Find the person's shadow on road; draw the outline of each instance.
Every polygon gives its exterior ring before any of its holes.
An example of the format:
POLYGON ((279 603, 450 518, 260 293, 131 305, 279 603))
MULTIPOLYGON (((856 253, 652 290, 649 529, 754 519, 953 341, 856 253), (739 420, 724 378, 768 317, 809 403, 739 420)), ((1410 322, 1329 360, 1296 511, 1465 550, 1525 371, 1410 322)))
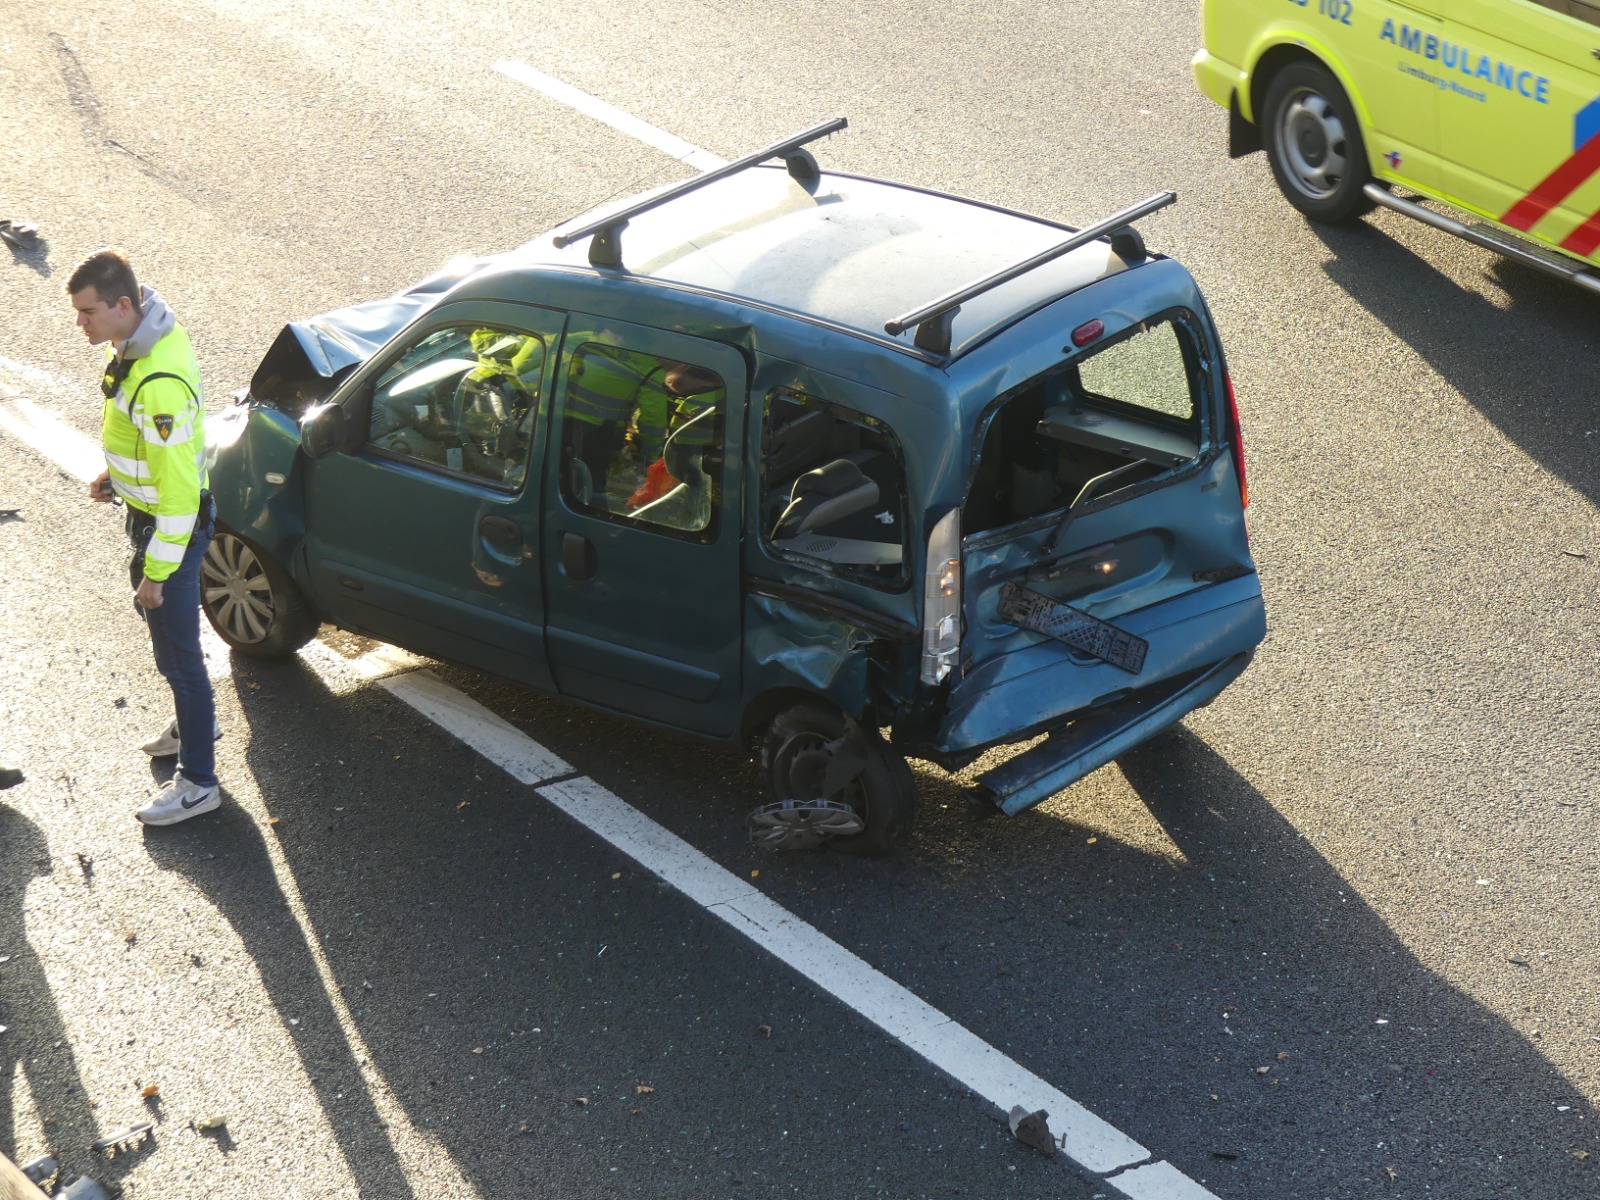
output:
MULTIPOLYGON (((214 904, 247 948, 273 1006, 289 1029, 288 1013, 296 1014, 291 1039, 361 1196, 406 1200, 415 1194, 395 1151, 318 969, 315 954, 278 881, 261 829, 239 805, 227 800, 219 810, 201 820, 149 833, 145 848, 158 867, 180 873, 214 904)), ((225 1153, 232 1147, 224 1130, 210 1134, 225 1153)))
POLYGON ((107 1176, 109 1165, 93 1158, 88 1148, 99 1134, 50 982, 29 939, 26 920, 29 883, 52 872, 49 844, 40 829, 21 813, 0 801, 0 1028, 0 1151, 21 1162, 48 1153, 58 1157, 64 1180, 76 1175, 107 1176), (14 1080, 23 1079, 43 1128, 46 1146, 18 1144, 18 1115, 13 1109, 14 1080))

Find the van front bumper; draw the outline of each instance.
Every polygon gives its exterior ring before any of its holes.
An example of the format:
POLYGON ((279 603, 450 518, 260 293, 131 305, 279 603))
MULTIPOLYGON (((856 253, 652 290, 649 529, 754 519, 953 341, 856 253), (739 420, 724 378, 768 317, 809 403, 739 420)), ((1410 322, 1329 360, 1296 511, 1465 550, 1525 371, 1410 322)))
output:
POLYGON ((1195 54, 1191 65, 1198 88, 1203 94, 1222 107, 1229 107, 1231 97, 1244 85, 1244 73, 1203 48, 1195 54))

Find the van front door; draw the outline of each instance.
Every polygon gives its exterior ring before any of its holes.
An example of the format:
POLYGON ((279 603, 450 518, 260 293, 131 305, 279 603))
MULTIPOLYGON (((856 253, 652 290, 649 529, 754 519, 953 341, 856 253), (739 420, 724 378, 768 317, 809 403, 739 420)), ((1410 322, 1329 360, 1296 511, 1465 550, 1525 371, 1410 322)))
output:
POLYGON ((732 735, 739 719, 741 639, 740 516, 740 455, 747 373, 742 356, 723 344, 573 313, 561 361, 544 496, 542 553, 546 608, 546 647, 556 686, 562 695, 665 726, 716 736, 732 735))
POLYGON ((527 478, 543 447, 541 407, 560 335, 562 314, 531 306, 467 301, 443 307, 362 368, 340 400, 348 419, 366 432, 359 448, 307 463, 307 560, 317 605, 336 623, 422 653, 490 671, 536 689, 550 688, 541 635, 543 614, 537 562, 539 480, 527 478))

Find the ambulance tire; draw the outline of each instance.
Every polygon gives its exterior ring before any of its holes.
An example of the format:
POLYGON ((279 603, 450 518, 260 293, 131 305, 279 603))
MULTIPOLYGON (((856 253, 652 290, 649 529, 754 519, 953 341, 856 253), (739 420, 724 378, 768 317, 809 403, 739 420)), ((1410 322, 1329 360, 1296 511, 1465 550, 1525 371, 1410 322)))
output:
POLYGON ((854 808, 865 825, 859 833, 831 837, 824 843, 827 849, 864 856, 884 854, 906 838, 912 825, 917 799, 913 777, 905 758, 887 745, 874 729, 865 729, 840 711, 820 702, 808 701, 793 704, 776 715, 761 740, 761 762, 774 797, 779 801, 824 799, 842 802, 854 808), (858 746, 866 759, 858 774, 829 796, 819 796, 816 784, 827 767, 832 744, 845 735, 859 736, 858 746))
POLYGON ((294 654, 317 634, 321 621, 297 585, 273 556, 219 524, 201 565, 200 578, 201 605, 210 623, 224 642, 240 654, 257 659, 285 658, 294 654))
POLYGON ((1363 137, 1354 109, 1339 82, 1326 68, 1315 62, 1297 61, 1276 73, 1266 92, 1261 130, 1265 149, 1277 185, 1292 205, 1314 221, 1332 224, 1348 222, 1370 211, 1373 206, 1362 190, 1371 178, 1363 137))

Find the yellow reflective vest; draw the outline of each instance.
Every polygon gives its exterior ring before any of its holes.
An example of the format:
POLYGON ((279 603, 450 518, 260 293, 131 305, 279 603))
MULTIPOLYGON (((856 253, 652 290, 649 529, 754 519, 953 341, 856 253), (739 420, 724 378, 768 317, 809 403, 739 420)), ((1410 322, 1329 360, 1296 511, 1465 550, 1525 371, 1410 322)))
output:
POLYGON ((106 394, 102 423, 102 441, 110 479, 117 495, 129 506, 155 517, 155 529, 145 554, 144 575, 156 583, 167 579, 181 562, 197 518, 201 491, 208 483, 205 458, 204 413, 198 363, 185 327, 175 323, 142 357, 124 361, 119 350, 112 351, 102 389, 106 394))

